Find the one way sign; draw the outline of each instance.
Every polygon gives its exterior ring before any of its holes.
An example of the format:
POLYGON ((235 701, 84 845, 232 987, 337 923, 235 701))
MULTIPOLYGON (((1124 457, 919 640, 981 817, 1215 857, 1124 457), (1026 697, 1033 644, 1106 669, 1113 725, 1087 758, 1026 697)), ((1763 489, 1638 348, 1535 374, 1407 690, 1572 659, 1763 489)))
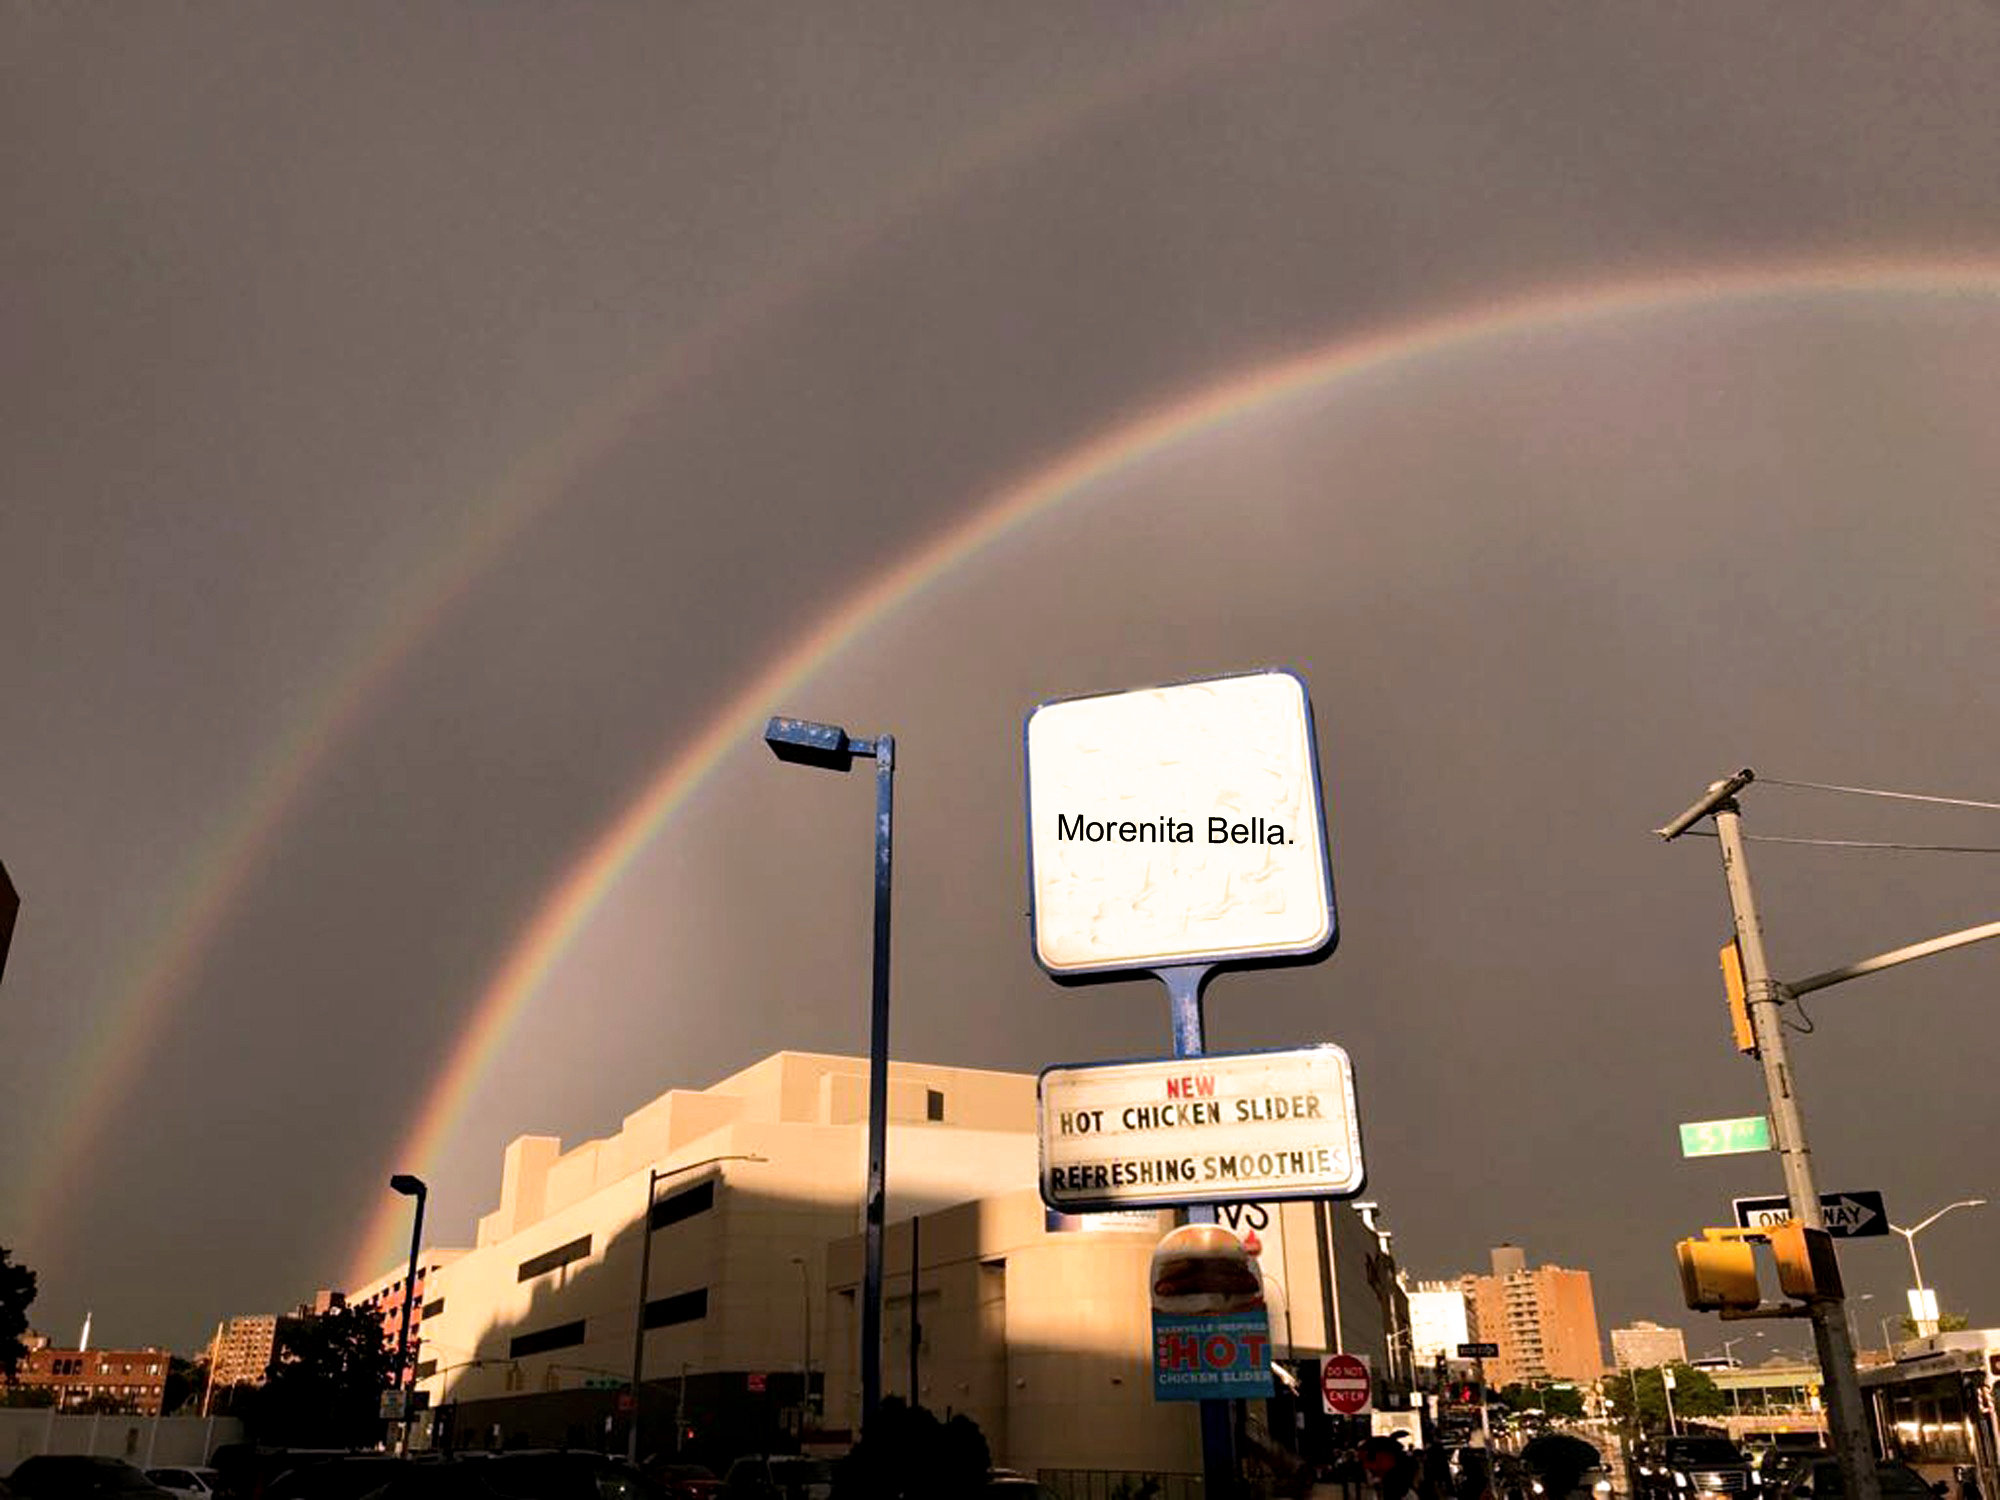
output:
MULTIPOLYGON (((1879 1190, 1821 1195, 1821 1206, 1826 1228, 1835 1239, 1886 1236, 1890 1231, 1882 1194, 1879 1190)), ((1792 1217, 1788 1198, 1784 1196, 1735 1198, 1733 1203, 1737 1225, 1741 1228, 1770 1228, 1789 1223, 1792 1217)))

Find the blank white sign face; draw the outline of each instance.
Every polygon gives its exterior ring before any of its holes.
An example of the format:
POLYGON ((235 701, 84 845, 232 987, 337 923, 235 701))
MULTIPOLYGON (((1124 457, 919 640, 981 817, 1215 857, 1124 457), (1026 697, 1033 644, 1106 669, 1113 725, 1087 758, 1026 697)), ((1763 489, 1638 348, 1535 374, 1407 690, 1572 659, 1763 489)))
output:
POLYGON ((1334 916, 1308 701, 1301 679, 1287 672, 1267 672, 1042 705, 1029 716, 1026 735, 1032 897, 1037 958, 1052 973, 1138 969, 1316 952, 1334 936, 1334 916))

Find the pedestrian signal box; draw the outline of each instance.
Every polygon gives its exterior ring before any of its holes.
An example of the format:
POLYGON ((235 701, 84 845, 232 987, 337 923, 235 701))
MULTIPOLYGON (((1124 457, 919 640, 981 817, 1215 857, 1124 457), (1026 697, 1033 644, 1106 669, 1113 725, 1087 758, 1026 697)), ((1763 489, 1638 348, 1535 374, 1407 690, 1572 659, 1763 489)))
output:
POLYGON ((1840 1298, 1844 1293, 1831 1235, 1824 1229, 1810 1228, 1795 1222, 1770 1227, 1769 1239, 1777 1265, 1780 1287, 1786 1296, 1799 1299, 1840 1298))
POLYGON ((1690 1309, 1707 1311, 1756 1308, 1761 1302, 1753 1249, 1746 1240, 1701 1238, 1681 1240, 1675 1248, 1686 1304, 1690 1309))
POLYGON ((1758 1050, 1747 1006, 1747 992, 1743 974, 1740 948, 1736 939, 1732 938, 1719 950, 1719 959, 1724 981, 1725 994, 1730 1018, 1734 1045, 1741 1054, 1756 1055, 1758 1050))

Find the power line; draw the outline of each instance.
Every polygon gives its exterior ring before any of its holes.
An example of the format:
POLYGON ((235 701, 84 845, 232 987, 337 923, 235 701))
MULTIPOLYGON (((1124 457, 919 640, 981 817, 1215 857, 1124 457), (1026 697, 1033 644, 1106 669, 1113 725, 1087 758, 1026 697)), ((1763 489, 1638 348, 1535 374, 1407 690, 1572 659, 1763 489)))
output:
POLYGON ((2000 802, 1996 802, 1808 781, 1789 780, 1759 775, 1756 781, 1760 784, 1946 805, 1996 811, 2000 811, 2000 802))
MULTIPOLYGON (((2000 854, 2000 846, 1983 846, 1833 839, 1763 835, 1744 835, 1746 841, 1847 849, 1924 852, 1940 852, 1982 854, 2000 854)), ((1688 829, 1688 835, 1713 838, 1717 836, 1711 829, 1688 829)))

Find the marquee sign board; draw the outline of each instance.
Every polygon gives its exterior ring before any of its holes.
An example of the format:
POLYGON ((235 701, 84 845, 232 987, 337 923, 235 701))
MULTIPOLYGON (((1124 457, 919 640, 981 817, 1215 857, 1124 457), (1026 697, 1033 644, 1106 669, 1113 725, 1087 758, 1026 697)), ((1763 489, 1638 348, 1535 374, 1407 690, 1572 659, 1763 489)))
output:
POLYGON ((1292 1050, 1044 1068, 1038 1083, 1042 1196, 1049 1207, 1063 1212, 1356 1195, 1365 1181, 1351 1066, 1346 1051, 1329 1043, 1292 1050))
POLYGON ((1321 955, 1333 947, 1337 931, 1310 703, 1303 680, 1276 670, 1042 704, 1025 721, 1031 916, 1035 956, 1057 977, 1321 955))

